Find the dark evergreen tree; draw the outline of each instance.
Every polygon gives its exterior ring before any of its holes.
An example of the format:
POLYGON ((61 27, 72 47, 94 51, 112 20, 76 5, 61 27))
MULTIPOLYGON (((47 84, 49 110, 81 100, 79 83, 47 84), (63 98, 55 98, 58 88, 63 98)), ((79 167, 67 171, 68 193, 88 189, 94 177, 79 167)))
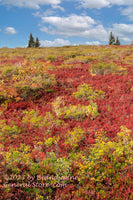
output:
POLYGON ((120 42, 117 36, 116 40, 115 45, 120 45, 120 42))
POLYGON ((29 49, 30 47, 34 47, 35 45, 34 39, 31 33, 30 34, 30 38, 28 44, 29 49))
POLYGON ((115 42, 115 38, 113 34, 112 35, 112 31, 110 34, 109 41, 109 45, 113 45, 115 42))
POLYGON ((37 36, 35 43, 35 48, 40 47, 40 43, 38 38, 37 36))

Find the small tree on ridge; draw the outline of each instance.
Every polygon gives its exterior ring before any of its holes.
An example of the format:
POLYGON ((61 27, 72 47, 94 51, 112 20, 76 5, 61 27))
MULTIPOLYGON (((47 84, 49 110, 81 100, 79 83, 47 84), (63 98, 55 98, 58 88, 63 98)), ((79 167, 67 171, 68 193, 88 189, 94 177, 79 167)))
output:
POLYGON ((40 43, 38 37, 36 37, 35 45, 35 49, 36 48, 40 46, 40 43))
POLYGON ((35 45, 34 39, 31 33, 30 34, 30 38, 28 44, 29 49, 30 47, 34 47, 35 45))
POLYGON ((113 34, 112 35, 112 31, 110 34, 109 41, 109 45, 113 45, 115 41, 115 38, 113 34))
POLYGON ((117 36, 116 40, 115 45, 120 45, 120 42, 117 36))

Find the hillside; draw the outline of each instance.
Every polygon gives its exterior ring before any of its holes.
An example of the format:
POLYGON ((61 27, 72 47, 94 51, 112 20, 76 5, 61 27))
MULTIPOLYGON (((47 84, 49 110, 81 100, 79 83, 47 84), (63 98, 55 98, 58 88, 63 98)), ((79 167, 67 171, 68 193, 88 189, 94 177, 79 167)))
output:
POLYGON ((0 146, 1 153, 0 153, 1 199, 4 200, 15 200, 19 199, 28 200, 67 200, 71 199, 75 200, 99 200, 103 199, 110 200, 133 199, 133 46, 112 46, 84 46, 70 46, 50 48, 20 48, 12 49, 4 48, 0 49, 0 135, 1 139, 0 146))

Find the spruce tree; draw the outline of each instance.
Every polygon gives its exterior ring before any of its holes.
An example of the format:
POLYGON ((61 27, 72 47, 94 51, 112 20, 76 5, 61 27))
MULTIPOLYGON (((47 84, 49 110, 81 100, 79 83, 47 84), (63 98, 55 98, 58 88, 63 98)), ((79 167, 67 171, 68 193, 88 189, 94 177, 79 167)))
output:
POLYGON ((117 36, 116 40, 115 45, 120 45, 120 42, 117 36))
POLYGON ((40 47, 40 43, 38 38, 37 36, 35 44, 35 48, 40 47))
POLYGON ((111 31, 109 39, 109 45, 113 45, 115 41, 114 35, 113 35, 111 31))
POLYGON ((30 47, 34 47, 35 45, 34 39, 31 33, 30 34, 30 38, 28 44, 29 49, 30 47))

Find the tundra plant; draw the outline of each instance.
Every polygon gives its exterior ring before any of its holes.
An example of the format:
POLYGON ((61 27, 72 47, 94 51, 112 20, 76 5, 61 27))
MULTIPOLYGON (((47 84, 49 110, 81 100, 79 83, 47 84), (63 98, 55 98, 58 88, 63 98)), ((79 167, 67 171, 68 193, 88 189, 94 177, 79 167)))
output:
POLYGON ((64 102, 61 97, 59 97, 52 103, 53 109, 58 117, 64 116, 62 117, 65 119, 75 119, 79 121, 84 119, 87 115, 88 116, 93 119, 94 118, 98 115, 97 104, 93 102, 91 102, 88 106, 80 105, 81 104, 75 105, 69 105, 68 107, 63 105, 65 104, 64 103, 64 102), (62 106, 63 106, 65 107, 62 107, 61 106, 62 103, 62 106))
POLYGON ((90 100, 94 100, 98 98, 104 98, 104 92, 101 90, 93 90, 93 88, 89 85, 85 83, 83 84, 78 86, 77 91, 78 92, 74 92, 73 95, 76 99, 83 99, 90 100))

